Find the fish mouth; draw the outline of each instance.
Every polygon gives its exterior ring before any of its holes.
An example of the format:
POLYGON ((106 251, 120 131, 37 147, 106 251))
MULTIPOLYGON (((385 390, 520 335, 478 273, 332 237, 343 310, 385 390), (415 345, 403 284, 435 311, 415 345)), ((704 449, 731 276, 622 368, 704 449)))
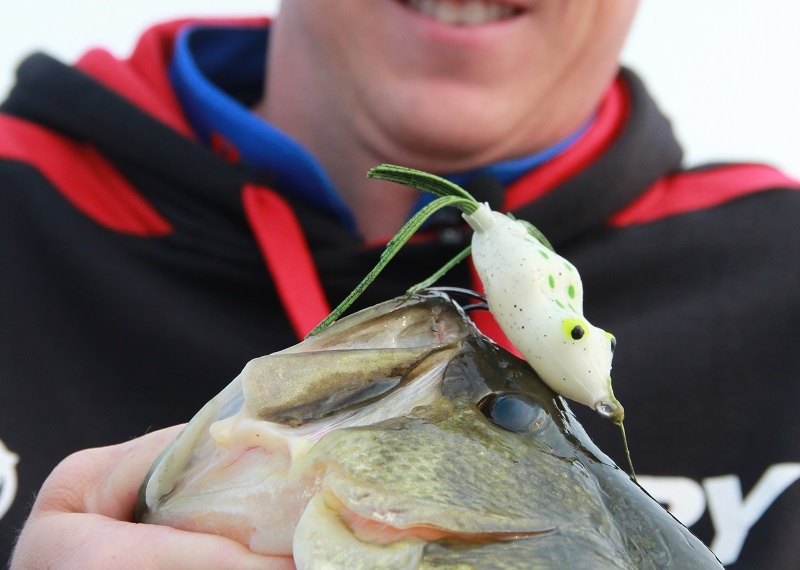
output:
POLYGON ((489 0, 396 0, 401 4, 413 11, 444 24, 454 26, 479 26, 512 19, 520 15, 526 11, 524 7, 514 3, 489 0))
POLYGON ((554 532, 553 528, 541 530, 471 530, 448 528, 430 521, 394 525, 379 518, 391 518, 391 513, 384 513, 375 517, 366 516, 349 507, 331 489, 324 489, 321 494, 321 498, 327 508, 334 512, 343 526, 359 541, 379 546, 385 546, 405 541, 437 542, 452 545, 477 545, 518 540, 546 535, 554 532))
MULTIPOLYGON (((359 560, 358 568, 391 568, 395 570, 419 570, 429 548, 433 544, 448 550, 459 551, 463 548, 476 552, 484 547, 551 534, 553 529, 532 531, 524 530, 524 526, 533 527, 542 525, 528 525, 529 521, 511 521, 495 526, 478 513, 470 513, 480 520, 459 524, 457 515, 441 523, 443 516, 442 505, 433 505, 423 514, 410 514, 418 505, 408 505, 391 500, 383 502, 381 508, 370 508, 359 498, 370 493, 368 489, 358 489, 354 504, 348 505, 327 487, 312 497, 295 528, 292 550, 297 570, 314 570, 322 568, 317 561, 324 560, 326 569, 354 568, 353 561, 359 560), (444 528, 450 523, 454 523, 452 528, 444 528)), ((370 503, 381 498, 376 495, 370 497, 370 503)))

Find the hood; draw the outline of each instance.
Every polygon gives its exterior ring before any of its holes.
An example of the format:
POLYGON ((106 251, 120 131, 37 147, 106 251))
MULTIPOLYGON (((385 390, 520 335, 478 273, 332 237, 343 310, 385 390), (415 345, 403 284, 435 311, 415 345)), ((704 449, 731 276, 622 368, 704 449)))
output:
MULTIPOLYGON (((114 172, 133 189, 131 193, 159 215, 158 223, 149 225, 190 234, 191 244, 226 257, 252 247, 253 234, 279 287, 286 308, 308 306, 309 287, 299 287, 288 278, 281 282, 287 260, 305 259, 304 283, 323 283, 323 287, 312 286, 316 309, 295 326, 297 331, 310 330, 326 313, 325 295, 334 305, 355 287, 355 276, 366 274, 374 265, 386 242, 364 243, 339 221, 299 200, 289 188, 280 188, 272 177, 240 162, 232 163, 197 141, 173 92, 167 72, 178 30, 195 20, 182 20, 159 25, 144 33, 129 59, 119 59, 104 50, 91 50, 72 67, 43 54, 32 55, 18 68, 18 82, 0 111, 89 148, 110 163, 109 174, 97 182, 99 194, 107 193, 104 181, 114 172), (243 199, 242 188, 253 184, 271 189, 291 207, 281 209, 280 219, 294 211, 292 248, 285 245, 286 240, 273 240, 276 196, 266 199, 260 191, 243 199)), ((635 200, 656 181, 680 168, 681 152, 668 123, 633 72, 622 70, 607 92, 594 120, 574 145, 504 189, 496 182, 484 193, 488 201, 536 224, 548 237, 557 250, 590 231, 607 227, 608 218, 635 200), (642 166, 631 172, 630 163, 642 166)), ((470 236, 464 228, 453 233, 457 218, 418 236, 400 255, 415 259, 423 280, 466 245, 470 236)), ((410 263, 397 262, 398 274, 391 264, 381 276, 392 289, 375 288, 364 297, 364 306, 398 292, 416 280, 405 273, 410 263)), ((219 25, 267 27, 267 19, 218 20, 219 25)), ((469 281, 466 268, 455 280, 469 281)), ((63 184, 74 184, 72 176, 64 176, 63 184)), ((106 198, 92 197, 92 205, 106 198)), ((131 209, 125 204, 114 210, 131 209)))

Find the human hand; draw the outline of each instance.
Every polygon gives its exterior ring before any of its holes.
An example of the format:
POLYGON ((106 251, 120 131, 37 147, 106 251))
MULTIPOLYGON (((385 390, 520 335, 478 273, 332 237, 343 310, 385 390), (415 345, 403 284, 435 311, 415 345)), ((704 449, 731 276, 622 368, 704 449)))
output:
POLYGON ((253 554, 244 546, 227 538, 178 530, 169 527, 132 523, 140 483, 159 452, 175 437, 181 426, 174 426, 122 444, 77 452, 60 463, 44 483, 21 534, 10 564, 10 570, 24 570, 45 568, 62 569, 130 569, 165 568, 179 570, 225 569, 294 570, 292 558, 270 557, 253 554))

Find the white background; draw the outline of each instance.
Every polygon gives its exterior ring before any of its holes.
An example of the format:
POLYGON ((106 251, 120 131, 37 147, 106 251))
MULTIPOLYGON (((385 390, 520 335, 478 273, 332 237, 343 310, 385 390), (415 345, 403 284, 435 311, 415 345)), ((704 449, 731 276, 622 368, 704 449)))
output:
MULTIPOLYGON (((675 126, 686 151, 689 164, 728 160, 758 160, 776 165, 800 178, 800 113, 796 111, 800 98, 800 35, 797 23, 800 16, 800 3, 793 0, 644 0, 623 56, 625 62, 639 72, 675 126)), ((226 3, 209 0, 140 0, 122 3, 105 0, 26 0, 19 2, 6 1, 0 19, 0 97, 4 97, 13 80, 13 69, 21 57, 34 50, 44 50, 70 62, 91 46, 102 46, 121 56, 127 55, 140 32, 154 22, 181 16, 198 15, 251 15, 272 13, 279 0, 230 0, 226 3)))

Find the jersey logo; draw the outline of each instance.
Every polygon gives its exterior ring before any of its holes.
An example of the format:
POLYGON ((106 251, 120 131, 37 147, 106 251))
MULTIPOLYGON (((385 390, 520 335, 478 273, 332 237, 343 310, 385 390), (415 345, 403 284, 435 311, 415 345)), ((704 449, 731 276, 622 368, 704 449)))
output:
POLYGON ((17 480, 16 465, 20 458, 15 454, 9 451, 1 439, 0 441, 0 520, 8 512, 14 500, 17 490, 17 480))
POLYGON ((737 561, 749 532, 773 503, 783 492, 800 479, 800 463, 780 463, 769 466, 747 495, 743 495, 740 478, 733 474, 706 478, 699 482, 689 478, 665 476, 638 476, 638 483, 688 528, 699 520, 707 509, 713 524, 715 535, 709 546, 724 566, 737 561))

